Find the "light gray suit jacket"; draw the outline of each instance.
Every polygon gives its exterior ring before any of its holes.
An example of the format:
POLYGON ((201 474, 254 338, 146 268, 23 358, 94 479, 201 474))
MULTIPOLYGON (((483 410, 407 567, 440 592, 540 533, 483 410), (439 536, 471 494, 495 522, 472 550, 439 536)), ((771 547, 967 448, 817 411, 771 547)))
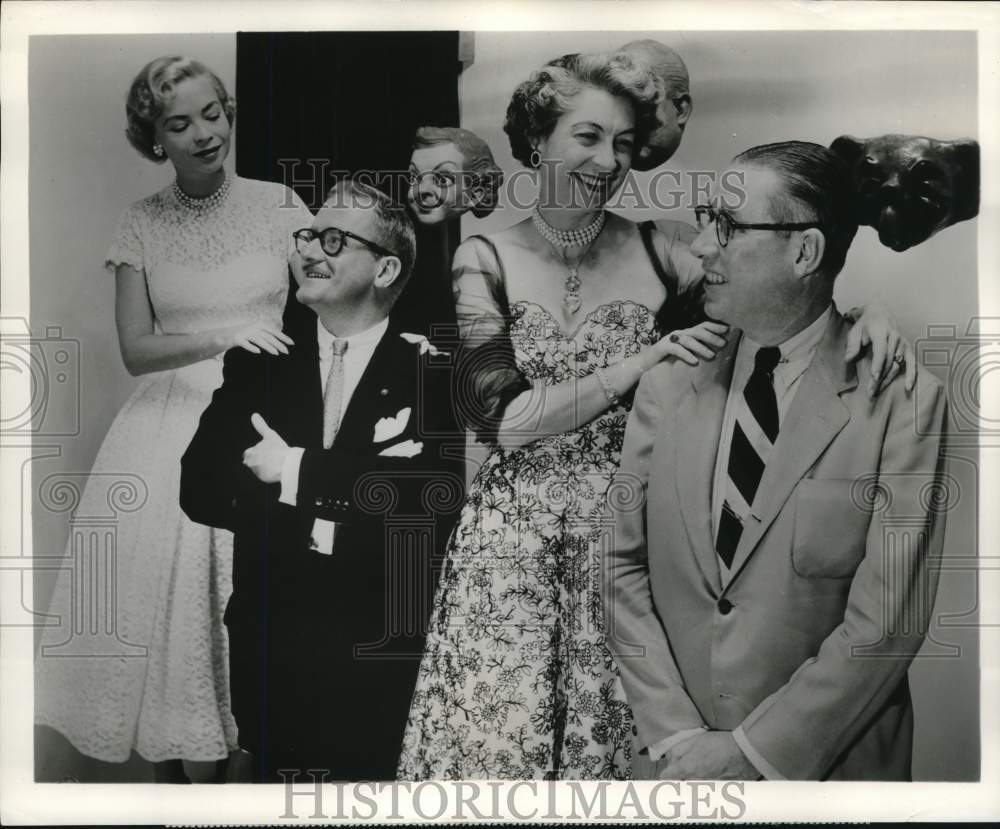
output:
POLYGON ((943 511, 935 497, 942 480, 946 401, 939 381, 921 371, 913 397, 896 380, 873 402, 864 394, 870 364, 844 364, 847 323, 835 314, 791 404, 760 483, 751 518, 737 547, 729 583, 722 585, 711 530, 712 479, 739 334, 736 330, 715 360, 696 367, 662 364, 642 377, 627 428, 620 469, 608 497, 615 530, 606 559, 604 594, 608 634, 637 723, 639 748, 649 746, 692 726, 732 731, 741 724, 750 746, 779 774, 791 779, 909 779, 913 716, 906 673, 929 625, 944 531, 943 511))

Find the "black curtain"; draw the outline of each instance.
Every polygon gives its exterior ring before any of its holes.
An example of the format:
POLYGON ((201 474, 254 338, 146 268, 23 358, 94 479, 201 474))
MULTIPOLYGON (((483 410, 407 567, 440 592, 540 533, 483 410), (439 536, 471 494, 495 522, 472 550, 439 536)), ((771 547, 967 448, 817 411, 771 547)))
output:
POLYGON ((318 207, 324 192, 304 180, 313 178, 308 159, 328 162, 327 183, 332 184, 331 171, 397 171, 406 169, 416 128, 423 125, 458 126, 458 77, 460 69, 457 32, 297 32, 289 33, 238 33, 237 38, 237 85, 238 91, 237 172, 244 177, 287 182, 313 210, 318 207), (293 161, 299 162, 293 174, 303 182, 288 179, 293 161))
MULTIPOLYGON (((406 198, 404 179, 416 129, 421 126, 459 126, 458 78, 461 68, 458 32, 345 32, 237 33, 237 77, 238 127, 236 131, 237 171, 240 176, 286 183, 315 211, 337 175, 365 173, 371 182, 400 201, 406 198)), ((393 313, 411 332, 436 335, 441 344, 453 340, 454 310, 450 286, 450 262, 459 241, 457 224, 418 231, 417 267, 393 313)))

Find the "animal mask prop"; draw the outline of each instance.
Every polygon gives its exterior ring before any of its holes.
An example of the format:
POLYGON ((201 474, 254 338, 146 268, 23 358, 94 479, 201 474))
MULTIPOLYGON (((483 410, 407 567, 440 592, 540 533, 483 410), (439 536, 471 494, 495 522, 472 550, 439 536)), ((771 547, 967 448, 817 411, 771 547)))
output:
POLYGON ((875 228, 882 244, 898 252, 919 244, 944 228, 976 216, 979 208, 979 144, 971 139, 944 141, 926 137, 891 134, 865 139, 845 135, 837 138, 829 147, 849 164, 854 178, 858 223, 875 228))

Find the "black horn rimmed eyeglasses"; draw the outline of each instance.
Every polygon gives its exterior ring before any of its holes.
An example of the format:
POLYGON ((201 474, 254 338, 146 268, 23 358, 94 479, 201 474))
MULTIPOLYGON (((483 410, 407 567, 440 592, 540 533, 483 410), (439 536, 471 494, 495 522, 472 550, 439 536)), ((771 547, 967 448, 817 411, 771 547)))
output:
POLYGON ((314 239, 318 239, 321 247, 325 254, 331 257, 338 256, 343 249, 347 238, 353 239, 363 244, 371 250, 383 256, 398 256, 394 252, 356 234, 336 227, 329 227, 319 231, 308 228, 297 230, 292 235, 295 240, 297 250, 301 255, 314 239))
POLYGON ((816 222, 782 223, 745 223, 734 220, 728 213, 707 205, 698 205, 694 210, 698 229, 701 231, 714 224, 718 242, 721 247, 726 247, 736 230, 767 230, 778 231, 803 230, 822 227, 816 222))

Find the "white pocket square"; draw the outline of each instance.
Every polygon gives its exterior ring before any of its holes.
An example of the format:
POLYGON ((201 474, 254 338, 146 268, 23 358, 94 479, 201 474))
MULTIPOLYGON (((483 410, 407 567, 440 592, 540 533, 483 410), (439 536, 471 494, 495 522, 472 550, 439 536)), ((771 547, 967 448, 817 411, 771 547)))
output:
POLYGON ((408 458, 413 457, 421 453, 423 448, 423 442, 417 442, 409 439, 389 447, 379 452, 379 456, 394 457, 403 457, 408 458))
POLYGON ((385 417, 378 420, 375 425, 374 443, 379 443, 384 442, 396 437, 402 433, 408 423, 411 412, 411 407, 402 408, 394 417, 385 417))

